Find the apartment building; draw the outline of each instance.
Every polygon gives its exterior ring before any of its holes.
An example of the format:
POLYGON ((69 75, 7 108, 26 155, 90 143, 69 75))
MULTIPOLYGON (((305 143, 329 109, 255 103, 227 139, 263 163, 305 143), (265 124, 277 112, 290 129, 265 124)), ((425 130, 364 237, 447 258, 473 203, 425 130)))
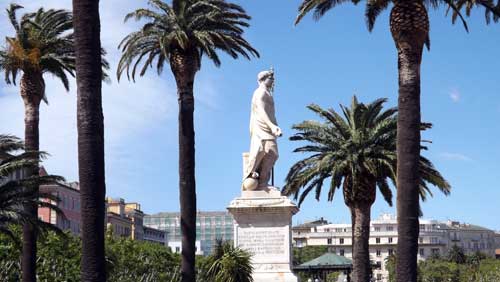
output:
POLYGON ((57 205, 62 212, 64 213, 65 217, 60 214, 57 214, 54 210, 44 207, 40 207, 38 210, 38 216, 41 220, 54 225, 63 230, 68 230, 74 234, 79 235, 81 231, 80 195, 79 184, 75 181, 70 183, 60 183, 40 186, 40 191, 47 193, 51 193, 59 197, 60 201, 57 205))
MULTIPOLYGON (((418 259, 425 259, 434 255, 445 255, 453 245, 461 246, 467 254, 479 251, 490 256, 495 256, 495 232, 486 228, 475 225, 462 223, 455 221, 441 221, 420 219, 420 225, 419 248, 418 259)), ((342 256, 352 258, 352 231, 351 224, 324 224, 310 226, 309 232, 302 224, 292 228, 293 245, 297 247, 301 247, 315 245, 322 245, 329 246, 330 251, 342 256)), ((378 218, 371 221, 370 228, 370 237, 369 241, 370 249, 370 260, 379 266, 373 271, 376 281, 387 281, 388 272, 385 267, 385 259, 396 251, 397 237, 397 218, 393 215, 387 214, 383 214, 378 218)), ((309 222, 304 225, 310 225, 309 222)))
POLYGON ((495 232, 495 246, 496 244, 495 249, 496 247, 495 253, 495 257, 498 259, 500 259, 500 231, 496 231, 498 232, 495 232))
POLYGON ((126 203, 124 199, 120 198, 110 198, 109 196, 106 200, 106 224, 108 229, 111 228, 115 237, 129 237, 134 240, 143 240, 144 235, 143 222, 144 214, 141 210, 139 203, 126 203))
POLYGON ((143 226, 143 232, 144 230, 143 239, 145 241, 161 244, 160 245, 168 246, 168 236, 167 232, 145 226, 143 226))
MULTIPOLYGON (((56 183, 49 185, 43 185, 39 187, 40 191, 46 193, 50 193, 56 196, 61 200, 57 203, 53 202, 65 215, 57 214, 54 210, 44 207, 38 207, 38 216, 40 220, 54 225, 62 230, 69 231, 75 235, 79 235, 81 231, 80 195, 79 182, 71 182, 69 183, 56 183)), ((39 170, 40 176, 47 176, 48 174, 45 168, 42 166, 39 170)), ((17 179, 22 175, 16 175, 17 179)), ((20 174, 20 170, 15 173, 20 174)))

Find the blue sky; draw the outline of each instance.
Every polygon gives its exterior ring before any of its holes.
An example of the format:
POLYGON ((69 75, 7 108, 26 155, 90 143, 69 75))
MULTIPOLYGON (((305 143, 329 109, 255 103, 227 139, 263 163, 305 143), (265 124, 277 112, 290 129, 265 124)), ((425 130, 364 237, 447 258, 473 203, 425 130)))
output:
MULTIPOLYGON (((380 97, 388 97, 387 106, 395 106, 397 101, 397 61, 396 50, 389 31, 387 11, 380 16, 372 33, 368 33, 363 16, 363 5, 344 5, 331 12, 317 23, 307 16, 297 28, 292 25, 299 1, 234 1, 242 4, 253 18, 245 37, 261 52, 261 58, 250 61, 243 59, 235 61, 225 56, 221 68, 215 68, 211 62, 204 61, 195 86, 196 167, 198 210, 224 210, 231 200, 240 194, 241 169, 241 153, 247 151, 249 146, 248 122, 251 95, 256 86, 256 73, 273 65, 277 73, 276 97, 277 117, 285 136, 279 140, 280 157, 276 166, 276 185, 281 186, 289 167, 302 156, 291 152, 296 145, 287 139, 292 135, 291 125, 306 119, 317 119, 304 108, 311 103, 338 109, 338 103, 347 104, 355 93, 362 102, 368 102, 380 97)), ((458 220, 500 230, 500 222, 497 217, 500 212, 500 177, 498 161, 500 157, 500 96, 498 47, 500 43, 500 24, 485 25, 482 10, 477 10, 468 21, 471 33, 466 33, 461 24, 452 25, 444 10, 430 11, 431 25, 431 52, 425 51, 422 66, 422 119, 435 125, 423 138, 433 140, 427 155, 454 187, 451 196, 445 197, 438 192, 422 206, 426 218, 458 220)), ((104 110, 106 130, 106 171, 108 195, 142 203, 142 209, 149 213, 178 210, 177 107, 174 82, 169 68, 159 78, 153 70, 134 84, 125 80, 104 86, 104 110)), ((47 94, 51 105, 42 105, 41 120, 41 147, 53 156, 44 164, 51 173, 63 175, 70 181, 77 180, 76 125, 76 92, 74 82, 70 92, 66 94, 60 83, 47 76, 47 94)), ((114 69, 120 54, 116 48, 122 38, 137 27, 133 22, 122 24, 123 15, 135 8, 146 5, 146 1, 102 0, 101 4, 102 40, 114 69)), ((23 135, 23 106, 17 88, 1 83, 0 91, 0 132, 23 135)), ((293 223, 323 217, 333 222, 350 222, 349 215, 339 192, 333 202, 327 202, 324 194, 318 203, 312 198, 306 200, 293 223)), ((70 0, 19 1, 29 11, 39 6, 70 8, 70 0)), ((371 210, 373 218, 382 212, 396 212, 379 197, 371 210)), ((13 32, 4 15, 0 19, 0 39, 13 32)), ((7 7, 7 0, 0 3, 1 12, 7 7)))

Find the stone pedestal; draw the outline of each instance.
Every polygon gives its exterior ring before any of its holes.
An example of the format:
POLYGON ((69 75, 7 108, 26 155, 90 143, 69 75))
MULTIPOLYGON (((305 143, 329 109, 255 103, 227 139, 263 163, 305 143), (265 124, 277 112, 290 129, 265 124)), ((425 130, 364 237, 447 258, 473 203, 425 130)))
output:
POLYGON ((252 253, 252 262, 254 269, 253 277, 255 282, 298 282, 297 277, 292 273, 291 232, 292 216, 299 211, 297 206, 286 197, 281 195, 280 191, 273 187, 270 187, 264 191, 242 191, 241 197, 235 198, 228 207, 229 212, 232 214, 235 220, 235 228, 234 233, 235 241, 235 245, 252 253))

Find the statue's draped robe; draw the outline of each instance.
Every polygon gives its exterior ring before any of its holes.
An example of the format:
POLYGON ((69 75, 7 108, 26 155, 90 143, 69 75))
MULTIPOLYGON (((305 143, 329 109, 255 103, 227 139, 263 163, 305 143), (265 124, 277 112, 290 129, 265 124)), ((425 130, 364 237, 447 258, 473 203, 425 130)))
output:
POLYGON ((245 179, 251 176, 253 172, 259 173, 259 186, 267 186, 273 166, 278 157, 278 152, 276 138, 269 123, 271 123, 277 127, 277 123, 275 115, 275 108, 273 96, 266 90, 260 87, 253 94, 252 101, 250 123, 250 134, 251 138, 250 151, 247 165, 245 171, 244 179, 245 179))

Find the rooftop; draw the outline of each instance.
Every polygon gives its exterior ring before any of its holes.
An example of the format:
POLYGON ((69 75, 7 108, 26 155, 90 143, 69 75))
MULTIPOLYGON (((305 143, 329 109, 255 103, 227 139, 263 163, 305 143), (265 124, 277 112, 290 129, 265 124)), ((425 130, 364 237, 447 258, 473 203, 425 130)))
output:
POLYGON ((294 267, 295 270, 301 270, 322 269, 324 270, 329 269, 348 269, 352 268, 352 260, 342 256, 337 255, 333 253, 327 252, 321 256, 309 261, 302 264, 294 267))
POLYGON ((297 225, 292 228, 296 229, 303 229, 310 228, 321 225, 325 225, 329 223, 321 217, 320 219, 311 221, 308 221, 302 224, 297 225))
MULTIPOLYGON (((433 219, 420 219, 420 224, 423 225, 432 226, 432 230, 446 230, 475 231, 479 231, 494 232, 493 230, 477 225, 455 221, 448 220, 446 221, 441 221, 433 219)), ((321 220, 315 220, 298 225, 293 227, 295 229, 310 228, 314 227, 329 228, 344 228, 352 226, 350 223, 326 223, 326 221, 322 224, 318 222, 321 220)), ((371 225, 390 224, 397 225, 397 218, 395 215, 383 213, 377 218, 371 220, 371 225)))
MULTIPOLYGON (((199 211, 198 210, 197 215, 202 216, 225 216, 230 215, 229 212, 225 211, 199 211)), ((145 215, 148 217, 171 217, 180 216, 180 212, 161 212, 153 214, 149 215, 145 215)))

